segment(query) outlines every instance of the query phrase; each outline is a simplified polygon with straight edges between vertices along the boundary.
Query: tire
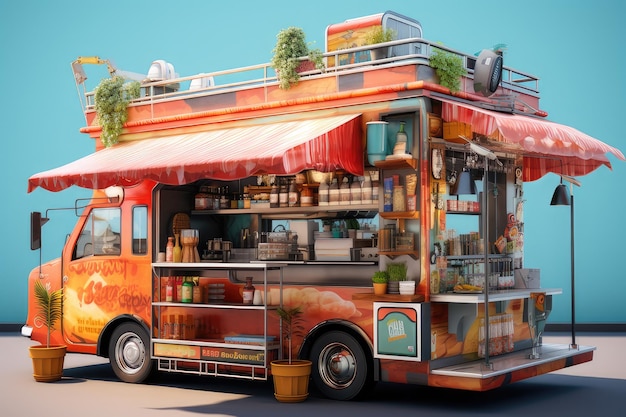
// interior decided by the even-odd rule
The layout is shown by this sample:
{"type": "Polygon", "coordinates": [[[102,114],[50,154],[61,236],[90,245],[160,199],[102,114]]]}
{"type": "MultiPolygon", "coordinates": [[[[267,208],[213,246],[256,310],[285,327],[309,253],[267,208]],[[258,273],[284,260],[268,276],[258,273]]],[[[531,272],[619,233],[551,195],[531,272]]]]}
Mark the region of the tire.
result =
{"type": "Polygon", "coordinates": [[[349,400],[357,398],[366,392],[373,384],[373,369],[372,364],[358,340],[349,334],[341,331],[331,331],[320,336],[312,345],[310,359],[312,363],[312,379],[315,386],[325,397],[335,400],[349,400]]]}
{"type": "Polygon", "coordinates": [[[149,337],[143,327],[136,323],[126,322],[117,327],[113,332],[109,344],[109,360],[112,368],[117,377],[124,382],[135,383],[139,383],[145,380],[150,376],[153,366],[153,362],[150,357],[149,337]]]}

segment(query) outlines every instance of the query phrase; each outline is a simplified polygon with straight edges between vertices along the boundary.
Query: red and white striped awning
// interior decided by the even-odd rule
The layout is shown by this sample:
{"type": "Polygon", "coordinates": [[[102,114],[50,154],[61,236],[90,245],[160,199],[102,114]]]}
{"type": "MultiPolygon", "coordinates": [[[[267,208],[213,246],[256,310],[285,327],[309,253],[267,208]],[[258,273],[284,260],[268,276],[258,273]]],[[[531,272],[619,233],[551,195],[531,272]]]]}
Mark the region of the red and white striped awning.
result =
{"type": "Polygon", "coordinates": [[[530,116],[504,113],[487,110],[467,104],[439,98],[442,103],[442,117],[445,122],[453,121],[471,124],[473,132],[488,137],[495,150],[509,151],[524,154],[523,179],[527,181],[533,181],[550,172],[575,177],[585,175],[603,165],[612,168],[606,153],[610,153],[622,160],[626,160],[621,151],[571,127],[530,116]]]}
{"type": "Polygon", "coordinates": [[[101,150],[60,167],[34,175],[28,179],[28,192],[40,187],[53,191],[59,191],[74,185],[91,189],[102,189],[115,185],[135,185],[146,179],[173,185],[186,184],[201,179],[234,180],[260,174],[293,175],[309,168],[324,172],[342,169],[356,175],[363,175],[363,144],[359,114],[328,117],[240,127],[123,142],[101,150]]]}

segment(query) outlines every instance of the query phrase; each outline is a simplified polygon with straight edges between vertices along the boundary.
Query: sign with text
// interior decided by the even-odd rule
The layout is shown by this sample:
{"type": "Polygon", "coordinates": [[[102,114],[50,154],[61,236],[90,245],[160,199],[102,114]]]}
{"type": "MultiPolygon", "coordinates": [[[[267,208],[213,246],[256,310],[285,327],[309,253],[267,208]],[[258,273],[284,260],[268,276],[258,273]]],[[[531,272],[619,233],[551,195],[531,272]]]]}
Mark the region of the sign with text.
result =
{"type": "Polygon", "coordinates": [[[419,325],[421,322],[421,304],[375,303],[374,313],[375,327],[375,357],[379,358],[400,359],[403,357],[409,360],[421,360],[421,341],[419,325]]]}

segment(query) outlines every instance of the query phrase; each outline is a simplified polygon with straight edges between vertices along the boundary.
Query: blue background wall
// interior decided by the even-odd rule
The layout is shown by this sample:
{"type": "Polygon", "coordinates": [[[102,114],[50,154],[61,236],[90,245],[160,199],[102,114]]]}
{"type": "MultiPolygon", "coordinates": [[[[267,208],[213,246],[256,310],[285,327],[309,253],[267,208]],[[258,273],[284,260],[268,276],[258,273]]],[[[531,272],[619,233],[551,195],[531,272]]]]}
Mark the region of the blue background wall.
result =
{"type": "MultiPolygon", "coordinates": [[[[310,40],[323,50],[325,26],[352,18],[392,10],[421,21],[425,38],[471,54],[499,43],[506,43],[505,65],[540,77],[541,107],[548,112],[550,120],[574,127],[626,152],[623,109],[626,95],[623,17],[626,13],[626,3],[618,0],[529,0],[519,3],[486,0],[410,1],[321,0],[297,5],[288,0],[219,2],[211,1],[114,0],[89,4],[82,1],[58,0],[54,2],[0,2],[0,78],[3,82],[0,118],[2,150],[3,182],[0,215],[4,227],[0,241],[0,323],[23,323],[26,315],[27,274],[38,262],[38,252],[28,249],[29,213],[55,207],[72,207],[75,198],[91,194],[78,188],[54,194],[40,189],[27,195],[27,179],[31,174],[59,166],[93,151],[93,142],[78,131],[85,124],[69,64],[79,56],[96,55],[113,60],[120,69],[146,74],[152,60],[163,59],[173,63],[180,76],[269,62],[277,31],[288,26],[302,26],[310,40]]],[[[623,264],[624,226],[621,218],[626,202],[623,191],[626,177],[626,163],[611,157],[614,171],[603,168],[581,179],[584,185],[576,190],[576,229],[577,323],[626,323],[626,310],[623,305],[626,283],[623,264]]],[[[550,322],[562,323],[570,321],[569,262],[569,207],[549,207],[549,201],[559,178],[550,174],[543,179],[526,185],[525,226],[526,267],[541,268],[543,286],[564,288],[564,295],[556,298],[550,322]]],[[[43,231],[43,261],[56,257],[75,220],[72,213],[54,211],[43,231]]]]}

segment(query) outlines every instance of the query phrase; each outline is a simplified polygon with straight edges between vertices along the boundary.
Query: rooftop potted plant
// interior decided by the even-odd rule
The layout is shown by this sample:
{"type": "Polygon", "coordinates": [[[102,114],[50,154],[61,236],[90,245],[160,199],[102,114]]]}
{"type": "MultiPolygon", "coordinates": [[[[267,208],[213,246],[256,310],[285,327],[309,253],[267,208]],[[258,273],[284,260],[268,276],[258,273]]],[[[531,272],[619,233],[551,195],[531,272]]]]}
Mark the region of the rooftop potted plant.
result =
{"type": "MultiPolygon", "coordinates": [[[[381,43],[389,42],[395,39],[396,33],[393,29],[389,28],[385,28],[381,25],[377,25],[373,27],[366,33],[365,38],[366,45],[373,45],[381,43]]],[[[384,47],[380,48],[373,48],[371,51],[372,59],[375,60],[387,58],[390,55],[391,47],[384,47]]]]}
{"type": "Polygon", "coordinates": [[[281,402],[300,402],[305,400],[308,396],[308,384],[311,372],[312,361],[301,359],[292,359],[292,339],[295,334],[303,330],[300,316],[302,311],[300,306],[286,308],[278,307],[277,312],[281,320],[283,339],[287,341],[288,360],[282,359],[271,361],[271,370],[274,384],[275,398],[281,402]]]}
{"type": "Polygon", "coordinates": [[[95,108],[99,124],[102,129],[100,139],[105,147],[109,147],[117,143],[124,124],[128,116],[127,107],[131,100],[138,98],[140,94],[140,84],[136,81],[126,83],[124,78],[120,76],[114,76],[111,78],[106,78],[102,80],[95,90],[95,108]]]}
{"type": "Polygon", "coordinates": [[[379,295],[387,294],[387,287],[389,279],[389,275],[387,271],[376,271],[372,277],[372,281],[374,290],[374,294],[379,295]]]}
{"type": "Polygon", "coordinates": [[[439,84],[447,88],[452,92],[458,92],[460,89],[460,78],[467,73],[464,67],[462,58],[458,55],[435,47],[430,57],[430,66],[434,69],[436,74],[439,79],[439,84]]]}
{"type": "Polygon", "coordinates": [[[280,89],[288,89],[298,84],[300,77],[299,72],[315,69],[324,70],[325,66],[321,49],[315,48],[309,48],[304,31],[300,28],[296,27],[290,27],[280,31],[277,35],[277,42],[272,52],[273,56],[271,60],[271,65],[275,69],[279,82],[280,89]],[[308,56],[309,66],[305,66],[307,62],[302,59],[308,56]]]}
{"type": "Polygon", "coordinates": [[[48,284],[44,285],[39,279],[34,286],[35,299],[37,304],[38,311],[36,317],[36,322],[39,322],[47,328],[46,345],[29,346],[29,352],[32,359],[33,367],[33,376],[36,381],[41,382],[52,382],[61,379],[63,371],[64,358],[66,353],[66,346],[53,346],[50,344],[51,332],[55,329],[55,325],[62,315],[62,306],[63,292],[62,288],[55,290],[51,290],[48,284]]]}

